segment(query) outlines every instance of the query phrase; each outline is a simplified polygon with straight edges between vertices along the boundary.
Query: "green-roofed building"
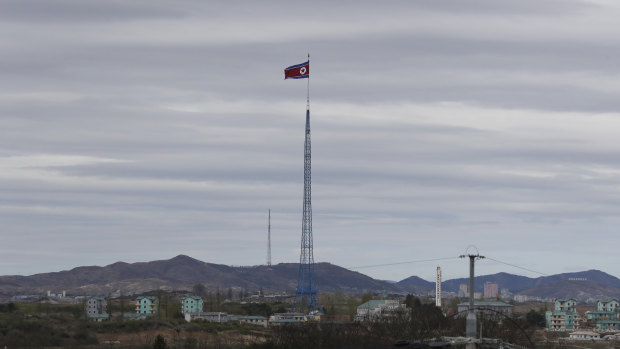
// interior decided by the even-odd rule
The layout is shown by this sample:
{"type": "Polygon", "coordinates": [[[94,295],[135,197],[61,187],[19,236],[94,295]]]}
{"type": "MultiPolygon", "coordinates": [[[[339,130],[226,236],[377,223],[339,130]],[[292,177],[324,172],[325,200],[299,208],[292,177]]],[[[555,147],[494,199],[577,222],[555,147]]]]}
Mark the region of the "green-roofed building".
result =
{"type": "Polygon", "coordinates": [[[597,300],[597,311],[589,311],[585,313],[587,320],[595,320],[597,329],[606,330],[618,330],[618,325],[620,322],[620,304],[617,300],[613,299],[607,299],[603,300],[597,300]]]}
{"type": "Polygon", "coordinates": [[[576,329],[578,327],[579,315],[576,310],[577,304],[577,300],[570,298],[562,298],[555,301],[555,310],[551,311],[547,311],[545,315],[546,319],[546,328],[550,330],[559,330],[559,331],[576,329]]]}
{"type": "Polygon", "coordinates": [[[149,296],[141,296],[136,298],[136,313],[146,315],[155,315],[158,311],[158,306],[159,306],[157,297],[149,296]]]}
{"type": "Polygon", "coordinates": [[[183,314],[188,313],[199,313],[203,311],[203,305],[204,303],[202,298],[197,296],[187,296],[182,299],[181,306],[181,311],[183,314]]]}

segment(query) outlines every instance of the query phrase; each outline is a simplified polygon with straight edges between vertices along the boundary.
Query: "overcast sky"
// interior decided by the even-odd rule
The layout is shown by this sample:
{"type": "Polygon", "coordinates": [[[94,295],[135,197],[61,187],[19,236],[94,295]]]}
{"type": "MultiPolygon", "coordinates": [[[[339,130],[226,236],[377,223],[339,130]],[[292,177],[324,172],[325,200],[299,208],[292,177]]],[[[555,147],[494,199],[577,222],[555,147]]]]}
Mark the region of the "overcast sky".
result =
{"type": "Polygon", "coordinates": [[[312,193],[315,260],[349,268],[442,258],[452,259],[355,269],[375,278],[400,280],[414,274],[431,281],[438,265],[443,267],[444,279],[468,276],[468,262],[457,258],[473,243],[488,259],[477,264],[477,275],[503,271],[528,276],[597,269],[620,277],[618,249],[620,222],[620,4],[611,0],[528,0],[312,1],[166,1],[0,0],[0,275],[60,271],[78,266],[158,260],[184,254],[207,262],[235,265],[257,265],[266,263],[268,208],[272,211],[272,262],[298,262],[301,231],[306,80],[283,80],[284,67],[303,62],[311,53],[312,193]],[[532,270],[517,269],[497,260],[532,270]]]}

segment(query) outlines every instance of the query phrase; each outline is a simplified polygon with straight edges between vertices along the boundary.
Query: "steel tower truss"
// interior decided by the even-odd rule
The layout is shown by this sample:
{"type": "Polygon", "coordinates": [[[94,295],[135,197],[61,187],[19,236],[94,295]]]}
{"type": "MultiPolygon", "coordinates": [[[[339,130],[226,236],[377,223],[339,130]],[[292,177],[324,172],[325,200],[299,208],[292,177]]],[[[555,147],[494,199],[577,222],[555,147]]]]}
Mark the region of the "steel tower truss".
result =
{"type": "Polygon", "coordinates": [[[312,223],[311,184],[311,148],[310,125],[310,113],[308,108],[306,114],[305,139],[304,164],[304,187],[303,206],[302,229],[301,250],[298,277],[298,282],[295,299],[290,312],[294,312],[297,306],[308,306],[305,310],[309,313],[320,309],[318,298],[318,292],[314,272],[313,242],[312,223]]]}

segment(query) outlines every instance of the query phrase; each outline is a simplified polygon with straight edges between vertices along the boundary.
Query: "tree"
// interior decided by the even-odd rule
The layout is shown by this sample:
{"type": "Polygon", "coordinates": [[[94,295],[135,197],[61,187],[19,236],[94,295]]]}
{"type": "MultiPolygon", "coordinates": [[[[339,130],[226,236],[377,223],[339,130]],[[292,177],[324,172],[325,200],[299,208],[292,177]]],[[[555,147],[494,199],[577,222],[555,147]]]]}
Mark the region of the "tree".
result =
{"type": "Polygon", "coordinates": [[[372,294],[371,292],[367,292],[363,294],[361,298],[361,302],[362,304],[367,302],[371,300],[372,300],[372,294]]]}
{"type": "Polygon", "coordinates": [[[120,321],[123,321],[124,319],[125,304],[125,300],[122,293],[122,289],[120,292],[120,311],[121,309],[120,317],[120,321]]]}
{"type": "Polygon", "coordinates": [[[546,320],[545,315],[538,312],[533,309],[531,309],[526,315],[526,319],[527,323],[531,326],[544,327],[546,326],[546,320]]]}
{"type": "Polygon", "coordinates": [[[162,313],[161,309],[162,299],[162,292],[163,291],[159,290],[157,292],[157,318],[161,320],[162,313]]]}
{"type": "Polygon", "coordinates": [[[207,294],[206,287],[202,284],[195,284],[192,289],[194,294],[197,296],[203,297],[204,298],[207,294]]]}
{"type": "Polygon", "coordinates": [[[154,342],[153,347],[155,349],[167,349],[168,347],[167,343],[163,336],[158,334],[154,342]]]}
{"type": "Polygon", "coordinates": [[[227,297],[228,300],[232,300],[233,298],[233,291],[231,287],[229,287],[227,297]]]}
{"type": "Polygon", "coordinates": [[[419,298],[414,296],[410,294],[408,294],[405,299],[405,304],[407,307],[415,310],[420,308],[422,305],[422,304],[419,298]]]}
{"type": "Polygon", "coordinates": [[[221,309],[221,295],[219,285],[216,290],[216,311],[220,311],[221,309]]]}
{"type": "Polygon", "coordinates": [[[109,292],[107,297],[106,304],[106,311],[107,313],[110,317],[111,319],[112,313],[112,302],[111,295],[109,292]]]}
{"type": "Polygon", "coordinates": [[[212,293],[210,292],[208,292],[207,297],[207,302],[209,311],[212,312],[214,311],[214,298],[212,293]]]}

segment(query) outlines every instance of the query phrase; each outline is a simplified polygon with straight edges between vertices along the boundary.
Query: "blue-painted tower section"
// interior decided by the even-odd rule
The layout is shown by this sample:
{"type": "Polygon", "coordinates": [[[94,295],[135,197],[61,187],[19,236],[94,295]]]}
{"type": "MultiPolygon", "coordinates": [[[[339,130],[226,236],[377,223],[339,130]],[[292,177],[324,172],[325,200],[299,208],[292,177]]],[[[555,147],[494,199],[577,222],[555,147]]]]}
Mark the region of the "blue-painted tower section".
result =
{"type": "Polygon", "coordinates": [[[306,116],[305,137],[304,160],[304,186],[303,205],[302,228],[301,249],[298,276],[298,282],[295,299],[290,312],[294,312],[299,305],[307,304],[307,309],[299,309],[302,311],[306,310],[309,313],[320,309],[320,305],[318,299],[318,292],[314,272],[313,242],[312,223],[311,184],[311,148],[310,125],[310,112],[307,107],[306,116]]]}

